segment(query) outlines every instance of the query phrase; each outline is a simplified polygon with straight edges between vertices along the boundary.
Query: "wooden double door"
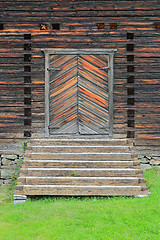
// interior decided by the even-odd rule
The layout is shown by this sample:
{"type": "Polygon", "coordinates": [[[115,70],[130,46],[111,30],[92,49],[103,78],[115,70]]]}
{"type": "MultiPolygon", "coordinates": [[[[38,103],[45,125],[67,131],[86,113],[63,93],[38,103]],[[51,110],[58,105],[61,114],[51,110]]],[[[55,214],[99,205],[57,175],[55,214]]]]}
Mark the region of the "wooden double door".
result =
{"type": "Polygon", "coordinates": [[[47,131],[49,135],[66,135],[64,134],[77,135],[81,134],[84,135],[108,135],[110,126],[109,105],[109,97],[110,92],[109,87],[109,79],[110,75],[109,72],[110,68],[109,63],[109,54],[61,54],[48,54],[47,58],[46,71],[48,84],[45,86],[48,90],[47,108],[47,131]]]}

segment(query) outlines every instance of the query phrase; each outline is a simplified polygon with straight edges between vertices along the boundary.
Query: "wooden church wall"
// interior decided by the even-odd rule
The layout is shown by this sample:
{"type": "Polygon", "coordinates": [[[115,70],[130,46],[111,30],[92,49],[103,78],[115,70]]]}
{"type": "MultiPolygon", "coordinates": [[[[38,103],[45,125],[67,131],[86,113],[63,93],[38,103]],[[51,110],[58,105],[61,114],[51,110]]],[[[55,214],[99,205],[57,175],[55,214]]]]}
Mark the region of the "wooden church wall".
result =
{"type": "Polygon", "coordinates": [[[160,130],[160,79],[160,38],[159,1],[67,1],[15,1],[0,1],[0,87],[1,91],[0,98],[0,134],[1,142],[13,142],[13,139],[25,139],[29,137],[40,137],[44,136],[44,55],[41,51],[42,48],[117,48],[117,52],[114,59],[114,72],[115,76],[114,89],[114,137],[121,138],[126,137],[130,138],[134,137],[136,145],[138,150],[147,152],[159,150],[160,130]],[[40,24],[42,24],[42,29],[46,24],[47,30],[40,30],[40,24]],[[58,30],[53,29],[59,25],[51,25],[59,23],[60,29],[58,30]],[[98,23],[101,23],[100,27],[105,29],[98,29],[98,23]]]}

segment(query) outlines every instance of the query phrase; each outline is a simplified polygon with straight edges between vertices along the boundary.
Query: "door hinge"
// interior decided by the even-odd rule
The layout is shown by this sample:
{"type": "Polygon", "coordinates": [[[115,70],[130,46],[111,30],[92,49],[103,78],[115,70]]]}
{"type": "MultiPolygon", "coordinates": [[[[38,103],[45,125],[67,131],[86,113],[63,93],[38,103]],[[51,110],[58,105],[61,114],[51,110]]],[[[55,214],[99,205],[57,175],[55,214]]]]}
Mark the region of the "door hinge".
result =
{"type": "Polygon", "coordinates": [[[49,129],[59,129],[59,127],[56,127],[48,126],[49,129]]]}
{"type": "Polygon", "coordinates": [[[60,71],[62,69],[58,68],[47,68],[48,71],[60,71]]]}
{"type": "Polygon", "coordinates": [[[100,69],[105,70],[107,70],[111,68],[107,66],[105,67],[100,68],[100,69]]]}

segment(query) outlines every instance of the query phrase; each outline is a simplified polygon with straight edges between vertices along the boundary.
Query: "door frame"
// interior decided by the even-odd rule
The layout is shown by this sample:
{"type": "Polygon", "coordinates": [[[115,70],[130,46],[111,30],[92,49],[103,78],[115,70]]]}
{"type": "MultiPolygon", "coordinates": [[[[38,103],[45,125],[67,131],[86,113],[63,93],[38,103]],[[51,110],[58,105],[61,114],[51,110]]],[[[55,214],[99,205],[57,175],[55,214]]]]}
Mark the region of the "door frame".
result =
{"type": "Polygon", "coordinates": [[[45,48],[40,50],[43,51],[45,55],[45,137],[49,137],[50,136],[49,131],[49,116],[50,110],[49,112],[50,92],[50,76],[49,67],[50,59],[50,55],[57,54],[71,55],[75,54],[84,55],[102,54],[107,55],[109,56],[108,65],[108,83],[109,95],[108,99],[109,105],[109,137],[113,137],[113,92],[114,76],[113,65],[114,55],[116,51],[117,53],[117,49],[91,49],[85,49],[59,48],[45,48]]]}

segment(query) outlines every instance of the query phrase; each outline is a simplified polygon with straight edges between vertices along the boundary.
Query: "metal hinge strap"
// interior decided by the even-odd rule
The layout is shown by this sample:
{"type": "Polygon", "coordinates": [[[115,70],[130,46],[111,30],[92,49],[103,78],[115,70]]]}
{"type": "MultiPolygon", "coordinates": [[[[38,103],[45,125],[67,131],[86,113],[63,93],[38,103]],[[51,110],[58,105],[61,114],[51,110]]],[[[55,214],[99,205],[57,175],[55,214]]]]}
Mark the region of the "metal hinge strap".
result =
{"type": "Polygon", "coordinates": [[[107,66],[105,67],[100,68],[100,69],[105,70],[107,70],[111,68],[107,66]]]}
{"type": "Polygon", "coordinates": [[[62,69],[58,68],[47,68],[48,71],[60,71],[62,69]]]}

